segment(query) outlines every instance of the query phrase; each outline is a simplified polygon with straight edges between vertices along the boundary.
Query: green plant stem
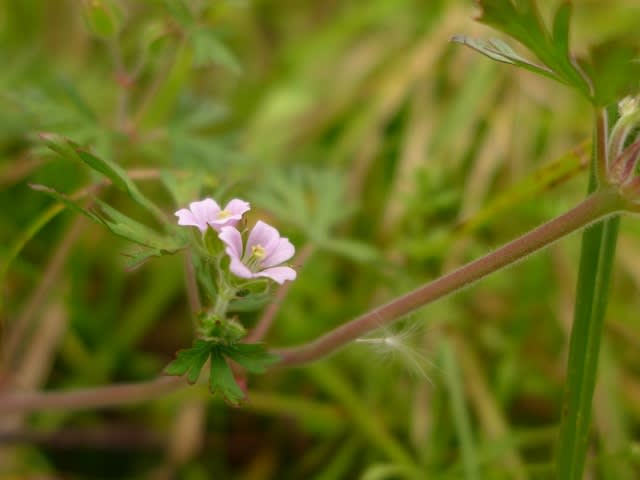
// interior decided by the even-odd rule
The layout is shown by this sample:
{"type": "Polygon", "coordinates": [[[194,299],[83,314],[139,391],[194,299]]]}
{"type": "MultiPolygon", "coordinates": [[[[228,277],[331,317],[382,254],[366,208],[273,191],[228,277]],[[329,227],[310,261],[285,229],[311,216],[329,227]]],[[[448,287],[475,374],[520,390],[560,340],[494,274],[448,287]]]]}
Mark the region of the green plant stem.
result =
{"type": "Polygon", "coordinates": [[[389,324],[418,308],[463,288],[494,272],[514,263],[564,237],[622,209],[625,202],[614,189],[606,189],[592,194],[571,210],[488,254],[416,289],[341,326],[313,341],[296,347],[276,350],[273,352],[281,357],[280,366],[294,366],[320,359],[334,352],[350,342],[376,329],[389,324]]]}

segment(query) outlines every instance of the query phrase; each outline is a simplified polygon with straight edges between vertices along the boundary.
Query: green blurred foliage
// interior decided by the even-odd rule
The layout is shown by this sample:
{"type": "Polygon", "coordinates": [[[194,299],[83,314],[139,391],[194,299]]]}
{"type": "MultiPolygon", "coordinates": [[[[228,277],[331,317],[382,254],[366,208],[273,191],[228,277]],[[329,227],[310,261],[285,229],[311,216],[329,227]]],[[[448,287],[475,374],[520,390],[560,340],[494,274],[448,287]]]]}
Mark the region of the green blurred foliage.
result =
{"type": "MultiPolygon", "coordinates": [[[[61,207],[29,184],[46,185],[117,228],[171,235],[174,210],[202,197],[251,199],[251,220],[265,218],[287,234],[300,251],[306,244],[315,248],[284,301],[266,343],[272,347],[303,342],[506,241],[572,206],[584,195],[591,106],[565,87],[493,62],[448,41],[456,33],[487,39],[494,33],[473,21],[470,1],[374,0],[369,2],[149,0],[136,1],[0,0],[0,272],[3,355],[2,376],[14,390],[49,390],[153,379],[192,338],[181,254],[151,258],[105,228],[61,207]],[[45,147],[41,133],[65,136],[90,157],[60,156],[45,147]],[[130,270],[127,254],[147,261],[130,270]],[[104,174],[124,189],[103,186],[104,174]],[[16,325],[28,325],[15,346],[16,325]]],[[[403,339],[430,379],[361,342],[314,366],[249,377],[249,401],[242,409],[229,408],[199,386],[140,405],[113,409],[39,413],[17,419],[0,418],[0,475],[46,474],[76,478],[132,478],[171,474],[176,478],[488,478],[548,478],[560,402],[578,256],[577,236],[410,316],[391,334],[403,339]]],[[[638,310],[640,227],[637,221],[624,221],[607,322],[607,354],[601,370],[606,382],[596,402],[593,461],[587,466],[597,478],[636,479],[639,471],[640,381],[638,310]]],[[[634,0],[605,2],[574,1],[573,46],[585,58],[590,45],[621,39],[636,48],[639,7],[634,0]]],[[[250,329],[260,312],[242,311],[239,318],[250,329]]],[[[546,19],[557,2],[539,2],[546,19]]]]}

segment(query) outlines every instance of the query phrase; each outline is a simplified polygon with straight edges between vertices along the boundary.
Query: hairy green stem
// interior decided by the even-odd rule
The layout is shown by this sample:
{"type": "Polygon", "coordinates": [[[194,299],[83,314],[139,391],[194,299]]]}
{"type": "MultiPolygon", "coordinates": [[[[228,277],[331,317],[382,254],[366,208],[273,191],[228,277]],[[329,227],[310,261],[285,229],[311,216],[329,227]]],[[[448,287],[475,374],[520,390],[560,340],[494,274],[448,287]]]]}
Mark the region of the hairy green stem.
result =
{"type": "Polygon", "coordinates": [[[380,327],[390,324],[416,309],[473,283],[492,273],[516,262],[573,232],[581,229],[623,208],[624,202],[618,193],[612,189],[606,189],[592,194],[571,210],[516,239],[483,257],[461,267],[351,321],[333,330],[312,342],[295,347],[277,350],[273,352],[281,357],[280,366],[294,366],[314,361],[333,353],[348,343],[380,327]]]}

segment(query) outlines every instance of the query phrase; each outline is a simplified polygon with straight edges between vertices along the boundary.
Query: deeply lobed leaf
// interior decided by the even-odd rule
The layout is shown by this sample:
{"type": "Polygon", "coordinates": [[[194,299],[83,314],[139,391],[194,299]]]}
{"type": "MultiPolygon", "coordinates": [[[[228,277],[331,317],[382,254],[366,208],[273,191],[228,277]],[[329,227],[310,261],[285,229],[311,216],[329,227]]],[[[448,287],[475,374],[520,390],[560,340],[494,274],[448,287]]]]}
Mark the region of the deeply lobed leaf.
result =
{"type": "Polygon", "coordinates": [[[164,370],[165,374],[178,376],[187,375],[187,380],[192,384],[196,382],[206,361],[210,359],[209,385],[211,393],[221,393],[226,401],[236,406],[245,398],[245,394],[238,384],[227,362],[227,358],[231,359],[251,373],[263,373],[270,366],[279,361],[279,357],[267,351],[263,344],[250,344],[238,343],[227,345],[212,341],[197,340],[191,348],[181,350],[177,352],[176,357],[164,370]]]}
{"type": "Polygon", "coordinates": [[[556,11],[550,31],[546,26],[539,12],[535,0],[477,0],[482,12],[478,20],[515,39],[532,52],[543,64],[539,65],[521,57],[502,41],[493,39],[488,41],[470,38],[463,35],[453,36],[452,41],[463,44],[497,61],[512,64],[563,83],[575,89],[597,106],[604,106],[617,100],[637,89],[640,82],[640,63],[637,49],[619,45],[593,49],[590,58],[578,63],[570,53],[570,18],[572,9],[571,2],[563,1],[556,11]]]}

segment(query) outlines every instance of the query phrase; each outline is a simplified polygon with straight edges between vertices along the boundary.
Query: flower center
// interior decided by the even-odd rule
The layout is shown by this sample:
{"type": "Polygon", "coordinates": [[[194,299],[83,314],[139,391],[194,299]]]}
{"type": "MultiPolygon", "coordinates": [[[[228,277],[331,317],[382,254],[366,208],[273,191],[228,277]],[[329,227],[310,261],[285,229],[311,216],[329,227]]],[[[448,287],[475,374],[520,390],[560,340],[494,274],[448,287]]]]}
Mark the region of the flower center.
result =
{"type": "Polygon", "coordinates": [[[251,247],[251,257],[258,259],[262,259],[265,255],[265,248],[258,244],[251,247]]]}
{"type": "Polygon", "coordinates": [[[261,270],[261,260],[265,257],[266,253],[264,247],[259,244],[251,246],[250,254],[248,250],[245,255],[246,260],[242,261],[252,272],[256,272],[261,270]]]}
{"type": "Polygon", "coordinates": [[[224,209],[222,211],[221,209],[217,216],[220,220],[229,218],[232,214],[228,210],[224,209]]]}

